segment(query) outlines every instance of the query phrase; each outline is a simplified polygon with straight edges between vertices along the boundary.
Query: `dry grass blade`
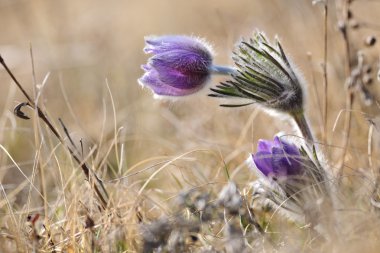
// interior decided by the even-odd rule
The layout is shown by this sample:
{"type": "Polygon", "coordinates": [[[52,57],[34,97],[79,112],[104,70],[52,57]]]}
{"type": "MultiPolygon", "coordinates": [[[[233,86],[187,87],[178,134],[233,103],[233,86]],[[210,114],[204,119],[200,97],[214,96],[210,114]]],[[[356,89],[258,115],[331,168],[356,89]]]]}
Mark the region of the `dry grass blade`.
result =
{"type": "Polygon", "coordinates": [[[86,179],[93,182],[93,188],[101,204],[103,209],[106,209],[109,204],[109,198],[106,190],[102,182],[85,162],[82,162],[78,155],[76,151],[75,151],[66,144],[63,138],[56,129],[51,122],[47,117],[47,116],[34,101],[29,95],[18,81],[11,71],[8,67],[1,55],[0,56],[0,64],[3,66],[14,82],[26,98],[27,98],[29,105],[37,111],[38,115],[41,119],[47,126],[51,132],[55,135],[60,142],[69,152],[72,157],[80,166],[86,177],[86,179]]]}

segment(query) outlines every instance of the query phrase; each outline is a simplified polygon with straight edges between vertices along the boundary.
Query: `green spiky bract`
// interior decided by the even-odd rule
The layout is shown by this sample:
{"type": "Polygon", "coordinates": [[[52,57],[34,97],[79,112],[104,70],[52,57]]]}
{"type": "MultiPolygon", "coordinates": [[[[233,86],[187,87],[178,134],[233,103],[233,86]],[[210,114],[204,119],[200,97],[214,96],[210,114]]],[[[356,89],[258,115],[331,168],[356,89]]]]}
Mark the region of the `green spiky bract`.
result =
{"type": "Polygon", "coordinates": [[[299,81],[277,38],[273,47],[262,33],[256,32],[254,36],[248,41],[242,40],[235,49],[233,59],[237,68],[235,72],[231,74],[232,79],[224,82],[211,89],[212,93],[208,96],[226,98],[230,97],[241,98],[252,101],[238,104],[223,104],[220,106],[232,107],[245,106],[254,103],[258,103],[272,109],[291,113],[303,111],[303,92],[299,81]]]}

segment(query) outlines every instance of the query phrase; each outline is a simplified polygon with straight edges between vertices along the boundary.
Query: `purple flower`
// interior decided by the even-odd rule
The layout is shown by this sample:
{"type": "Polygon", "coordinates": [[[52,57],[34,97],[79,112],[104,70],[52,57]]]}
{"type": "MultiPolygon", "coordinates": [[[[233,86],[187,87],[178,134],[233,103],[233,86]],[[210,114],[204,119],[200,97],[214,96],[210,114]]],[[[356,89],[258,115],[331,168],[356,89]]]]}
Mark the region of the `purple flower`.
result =
{"type": "Polygon", "coordinates": [[[302,157],[299,150],[296,145],[292,144],[280,139],[277,135],[273,141],[267,140],[259,140],[257,153],[252,155],[253,160],[258,170],[267,177],[275,179],[282,178],[289,176],[295,176],[299,175],[303,172],[302,163],[302,157]]]}
{"type": "Polygon", "coordinates": [[[146,46],[143,51],[154,55],[149,60],[147,64],[142,66],[146,73],[138,80],[142,86],[150,88],[156,95],[169,96],[183,96],[192,94],[201,89],[205,84],[209,78],[211,73],[212,59],[211,51],[208,45],[199,39],[194,37],[173,35],[174,36],[146,37],[146,46]]]}

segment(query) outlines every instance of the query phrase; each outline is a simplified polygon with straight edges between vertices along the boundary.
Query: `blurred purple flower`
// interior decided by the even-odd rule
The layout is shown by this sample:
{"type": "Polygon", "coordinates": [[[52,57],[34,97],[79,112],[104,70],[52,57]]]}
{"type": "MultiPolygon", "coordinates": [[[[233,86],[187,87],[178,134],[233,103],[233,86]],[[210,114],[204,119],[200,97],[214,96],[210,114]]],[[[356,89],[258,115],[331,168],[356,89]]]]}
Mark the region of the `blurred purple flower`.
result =
{"type": "Polygon", "coordinates": [[[146,46],[143,51],[154,55],[149,60],[147,64],[142,66],[146,73],[137,81],[144,87],[150,88],[156,95],[169,96],[183,96],[192,94],[201,89],[210,77],[212,65],[212,56],[210,47],[204,42],[197,38],[186,36],[172,35],[174,36],[149,37],[145,38],[146,46]]]}
{"type": "Polygon", "coordinates": [[[280,139],[277,135],[273,141],[267,140],[259,140],[257,153],[252,154],[253,161],[259,171],[267,177],[275,179],[288,176],[295,176],[300,175],[303,171],[301,162],[302,158],[299,150],[296,145],[292,144],[280,139]]]}

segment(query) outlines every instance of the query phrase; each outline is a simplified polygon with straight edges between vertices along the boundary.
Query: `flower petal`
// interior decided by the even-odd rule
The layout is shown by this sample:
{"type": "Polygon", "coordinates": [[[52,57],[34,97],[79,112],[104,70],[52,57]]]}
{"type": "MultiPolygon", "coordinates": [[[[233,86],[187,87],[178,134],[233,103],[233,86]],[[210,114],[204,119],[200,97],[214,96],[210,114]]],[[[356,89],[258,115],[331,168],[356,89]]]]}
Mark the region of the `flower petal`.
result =
{"type": "Polygon", "coordinates": [[[180,71],[185,74],[200,73],[204,74],[208,74],[212,61],[210,56],[201,52],[193,52],[184,50],[180,50],[172,50],[168,52],[160,53],[155,55],[150,59],[150,63],[153,68],[158,68],[162,66],[167,67],[174,68],[180,71]]]}
{"type": "Polygon", "coordinates": [[[297,146],[293,144],[287,142],[283,140],[279,140],[281,141],[281,147],[284,149],[285,153],[289,155],[300,156],[300,152],[297,146]]]}
{"type": "Polygon", "coordinates": [[[299,161],[299,155],[295,154],[287,154],[283,148],[274,147],[272,150],[273,158],[273,168],[276,173],[284,176],[289,175],[296,175],[300,174],[301,170],[301,165],[299,161]]]}
{"type": "Polygon", "coordinates": [[[274,174],[272,163],[272,154],[269,152],[264,151],[260,151],[258,152],[252,156],[253,158],[253,160],[258,170],[262,172],[265,176],[269,177],[272,174],[274,174]]]}
{"type": "Polygon", "coordinates": [[[282,147],[282,142],[279,136],[276,135],[274,138],[273,145],[274,146],[278,147],[282,147]]]}
{"type": "Polygon", "coordinates": [[[273,141],[260,139],[258,142],[258,151],[262,151],[271,152],[271,150],[274,145],[273,141]]]}
{"type": "Polygon", "coordinates": [[[169,35],[167,36],[150,36],[145,38],[146,46],[143,50],[147,53],[161,53],[170,51],[178,49],[181,49],[189,51],[198,52],[202,51],[211,54],[211,48],[202,41],[196,38],[187,36],[179,35],[169,35]]]}
{"type": "Polygon", "coordinates": [[[199,87],[194,88],[190,89],[182,89],[174,87],[164,83],[160,79],[157,71],[153,70],[152,70],[148,72],[147,72],[139,79],[138,80],[140,84],[144,87],[147,87],[152,90],[155,94],[165,96],[182,96],[189,95],[193,93],[199,89],[199,87]]]}

